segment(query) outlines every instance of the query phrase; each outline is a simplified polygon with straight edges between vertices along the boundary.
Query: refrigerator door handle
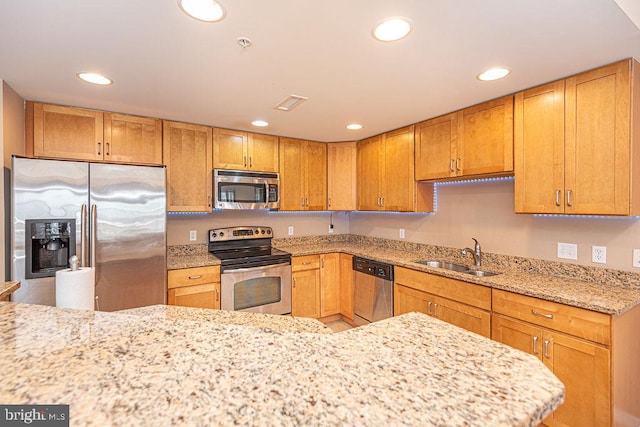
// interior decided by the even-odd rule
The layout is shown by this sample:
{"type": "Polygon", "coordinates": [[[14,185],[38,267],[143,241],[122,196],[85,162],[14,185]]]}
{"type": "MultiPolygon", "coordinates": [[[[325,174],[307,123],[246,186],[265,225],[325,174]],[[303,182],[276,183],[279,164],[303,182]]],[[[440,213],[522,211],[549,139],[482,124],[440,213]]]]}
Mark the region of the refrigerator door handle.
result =
{"type": "Polygon", "coordinates": [[[96,267],[96,252],[97,230],[97,207],[94,203],[91,208],[91,241],[90,245],[91,261],[90,267],[96,267]]]}
{"type": "Polygon", "coordinates": [[[81,209],[81,242],[80,267],[87,267],[87,260],[86,256],[87,250],[86,244],[87,246],[87,204],[83,202],[81,209]]]}

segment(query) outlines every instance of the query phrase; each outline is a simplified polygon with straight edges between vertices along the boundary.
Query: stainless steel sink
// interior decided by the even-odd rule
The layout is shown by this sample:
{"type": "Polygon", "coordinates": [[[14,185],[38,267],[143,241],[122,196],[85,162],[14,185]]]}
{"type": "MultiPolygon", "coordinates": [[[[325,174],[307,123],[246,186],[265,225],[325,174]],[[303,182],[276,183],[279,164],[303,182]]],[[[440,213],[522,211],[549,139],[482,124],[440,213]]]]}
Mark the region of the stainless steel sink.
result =
{"type": "Polygon", "coordinates": [[[463,265],[453,263],[431,260],[417,260],[416,263],[425,265],[430,267],[439,268],[452,271],[459,272],[472,275],[479,277],[485,277],[497,275],[498,273],[471,268],[463,265]]]}

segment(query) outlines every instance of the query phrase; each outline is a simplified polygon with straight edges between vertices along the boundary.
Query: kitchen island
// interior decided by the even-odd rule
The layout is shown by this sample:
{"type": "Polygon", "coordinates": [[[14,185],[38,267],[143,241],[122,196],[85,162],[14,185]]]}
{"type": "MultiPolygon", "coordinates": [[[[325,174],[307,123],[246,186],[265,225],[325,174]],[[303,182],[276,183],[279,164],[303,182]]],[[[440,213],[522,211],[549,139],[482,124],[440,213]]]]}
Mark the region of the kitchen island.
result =
{"type": "Polygon", "coordinates": [[[172,312],[158,306],[127,313],[96,312],[0,302],[0,364],[4,376],[0,384],[0,402],[4,404],[69,404],[71,425],[393,425],[535,426],[563,402],[565,388],[537,358],[421,314],[411,313],[340,333],[303,332],[311,327],[305,319],[300,333],[294,325],[299,319],[289,318],[289,327],[266,327],[251,319],[254,315],[234,313],[237,324],[217,322],[201,310],[172,312]]]}

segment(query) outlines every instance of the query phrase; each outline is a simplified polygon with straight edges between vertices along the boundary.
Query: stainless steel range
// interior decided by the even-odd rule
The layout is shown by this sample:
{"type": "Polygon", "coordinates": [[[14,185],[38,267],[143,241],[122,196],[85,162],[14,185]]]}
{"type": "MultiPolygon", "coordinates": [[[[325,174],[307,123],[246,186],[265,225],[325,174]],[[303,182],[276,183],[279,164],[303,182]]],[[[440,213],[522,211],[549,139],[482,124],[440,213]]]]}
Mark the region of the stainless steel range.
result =
{"type": "Polygon", "coordinates": [[[291,314],[291,254],[271,247],[271,241],[273,234],[271,227],[252,226],[254,227],[237,227],[221,228],[209,230],[209,252],[221,260],[221,310],[242,311],[273,314],[291,314]]]}

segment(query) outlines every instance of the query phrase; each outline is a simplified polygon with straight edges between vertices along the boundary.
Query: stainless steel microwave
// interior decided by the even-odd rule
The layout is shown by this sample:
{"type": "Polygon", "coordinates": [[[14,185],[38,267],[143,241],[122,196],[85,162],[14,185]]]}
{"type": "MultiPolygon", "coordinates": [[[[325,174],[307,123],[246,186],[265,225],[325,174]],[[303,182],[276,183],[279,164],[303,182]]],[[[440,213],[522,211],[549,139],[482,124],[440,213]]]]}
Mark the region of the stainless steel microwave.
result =
{"type": "Polygon", "coordinates": [[[256,172],[232,170],[214,169],[214,195],[215,199],[214,208],[219,209],[279,209],[280,204],[279,189],[279,173],[256,172]]]}

